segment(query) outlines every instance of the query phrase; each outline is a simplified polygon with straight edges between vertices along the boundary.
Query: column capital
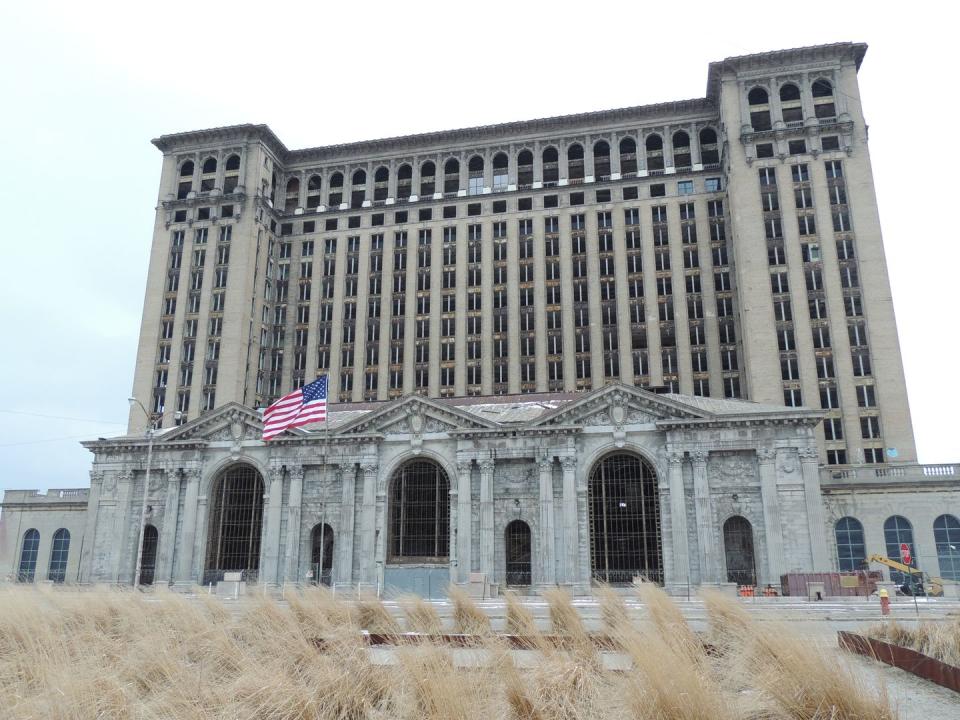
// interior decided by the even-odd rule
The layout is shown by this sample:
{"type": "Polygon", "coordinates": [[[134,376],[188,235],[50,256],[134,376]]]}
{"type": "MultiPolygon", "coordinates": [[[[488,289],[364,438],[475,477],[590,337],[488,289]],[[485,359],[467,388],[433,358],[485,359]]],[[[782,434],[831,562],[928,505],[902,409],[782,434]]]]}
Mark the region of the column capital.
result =
{"type": "Polygon", "coordinates": [[[549,456],[543,456],[537,459],[537,464],[541,473],[546,472],[552,469],[553,463],[553,457],[549,456]]]}
{"type": "Polygon", "coordinates": [[[577,458],[571,456],[561,457],[560,461],[564,472],[572,472],[576,470],[577,464],[577,458]]]}
{"type": "Polygon", "coordinates": [[[202,467],[199,465],[192,465],[181,469],[187,478],[187,479],[193,482],[199,482],[202,474],[202,467]]]}
{"type": "Polygon", "coordinates": [[[695,465],[702,466],[706,465],[709,457],[709,451],[702,450],[698,450],[691,453],[691,456],[695,465]]]}
{"type": "Polygon", "coordinates": [[[456,466],[458,476],[462,476],[469,475],[472,469],[472,461],[459,461],[456,466]]]}
{"type": "Polygon", "coordinates": [[[757,457],[760,463],[772,463],[776,457],[776,448],[762,447],[756,450],[757,457]]]}
{"type": "Polygon", "coordinates": [[[165,472],[167,479],[169,483],[179,482],[180,478],[180,468],[173,464],[168,464],[163,467],[164,474],[165,472]]]}
{"type": "Polygon", "coordinates": [[[679,467],[682,463],[684,458],[684,453],[675,451],[667,452],[667,459],[670,466],[675,466],[679,467]]]}
{"type": "Polygon", "coordinates": [[[491,458],[482,460],[479,464],[481,473],[488,474],[493,474],[495,467],[495,461],[491,458]]]}
{"type": "Polygon", "coordinates": [[[288,467],[288,472],[291,479],[292,480],[302,481],[304,477],[305,471],[303,465],[293,465],[288,467]]]}
{"type": "Polygon", "coordinates": [[[91,485],[102,482],[106,473],[102,470],[96,470],[90,469],[89,473],[91,485]]]}
{"type": "Polygon", "coordinates": [[[817,449],[813,447],[798,448],[798,453],[801,463],[819,463],[819,453],[817,449]]]}
{"type": "Polygon", "coordinates": [[[375,463],[369,462],[361,465],[361,469],[365,477],[368,476],[376,476],[378,472],[379,466],[375,463]]]}

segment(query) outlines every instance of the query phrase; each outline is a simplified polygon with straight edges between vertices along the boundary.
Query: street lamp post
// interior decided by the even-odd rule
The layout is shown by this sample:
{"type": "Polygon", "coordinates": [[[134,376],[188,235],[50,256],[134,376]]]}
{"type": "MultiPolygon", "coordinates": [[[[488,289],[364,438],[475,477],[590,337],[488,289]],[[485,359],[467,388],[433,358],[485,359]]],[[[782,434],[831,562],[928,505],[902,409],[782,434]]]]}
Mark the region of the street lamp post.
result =
{"type": "MultiPolygon", "coordinates": [[[[158,426],[162,420],[163,413],[150,413],[137,398],[131,397],[127,399],[131,407],[139,406],[146,416],[148,423],[145,433],[148,441],[148,446],[142,502],[140,518],[136,565],[134,579],[134,589],[138,588],[140,584],[143,555],[143,546],[146,523],[146,516],[147,512],[154,437],[158,426]]],[[[175,414],[179,416],[179,412],[175,414]]]]}

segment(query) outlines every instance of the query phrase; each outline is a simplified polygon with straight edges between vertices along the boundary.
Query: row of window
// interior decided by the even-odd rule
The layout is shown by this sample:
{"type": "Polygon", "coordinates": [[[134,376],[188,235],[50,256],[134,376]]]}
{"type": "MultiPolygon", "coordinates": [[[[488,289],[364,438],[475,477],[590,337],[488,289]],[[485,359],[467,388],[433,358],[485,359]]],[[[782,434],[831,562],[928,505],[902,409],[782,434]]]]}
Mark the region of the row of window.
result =
{"type": "MultiPolygon", "coordinates": [[[[773,118],[769,92],[766,88],[759,86],[754,87],[747,92],[750,117],[750,123],[754,131],[764,131],[772,129],[774,120],[783,122],[789,127],[801,127],[804,122],[803,99],[800,86],[792,82],[781,84],[778,90],[779,104],[779,116],[773,118]]],[[[837,116],[832,83],[824,78],[818,78],[811,83],[809,88],[814,117],[820,120],[831,120],[837,116]]]]}
{"type": "MultiPolygon", "coordinates": [[[[47,580],[57,583],[63,583],[66,578],[66,573],[70,544],[70,532],[65,528],[60,528],[53,535],[48,565],[47,580]]],[[[36,528],[26,530],[22,538],[17,575],[18,582],[34,583],[37,568],[40,539],[40,533],[36,528]]]]}

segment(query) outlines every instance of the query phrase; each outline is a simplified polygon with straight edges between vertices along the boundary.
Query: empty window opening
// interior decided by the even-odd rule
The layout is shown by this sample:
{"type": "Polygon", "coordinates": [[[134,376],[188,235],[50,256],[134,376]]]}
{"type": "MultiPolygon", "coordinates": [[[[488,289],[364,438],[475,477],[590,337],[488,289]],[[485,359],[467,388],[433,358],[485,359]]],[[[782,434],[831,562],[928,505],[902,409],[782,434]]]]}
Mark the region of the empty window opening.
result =
{"type": "Polygon", "coordinates": [[[750,586],[756,585],[756,568],[753,537],[751,524],[745,517],[734,515],[726,520],[723,526],[723,532],[727,582],[750,586]]]}
{"type": "Polygon", "coordinates": [[[215,484],[212,497],[206,565],[203,581],[205,585],[221,580],[224,572],[233,571],[244,572],[246,580],[256,580],[258,576],[262,523],[264,484],[261,475],[249,465],[237,465],[226,470],[215,484]]]}
{"type": "Polygon", "coordinates": [[[706,166],[719,164],[719,154],[716,131],[712,128],[704,128],[699,132],[699,137],[701,156],[701,162],[706,166]]]}
{"type": "Polygon", "coordinates": [[[646,162],[648,171],[653,172],[661,171],[664,169],[663,146],[663,140],[661,136],[657,134],[652,134],[646,138],[645,142],[646,154],[646,162]]]}
{"type": "Polygon", "coordinates": [[[637,173],[636,141],[632,138],[628,137],[621,140],[619,146],[621,173],[624,177],[637,173]]]}
{"type": "Polygon", "coordinates": [[[334,534],[332,528],[327,523],[319,523],[311,530],[311,583],[327,586],[332,586],[332,577],[334,542],[334,534]]]}
{"type": "Polygon", "coordinates": [[[533,153],[529,150],[523,150],[517,155],[518,171],[518,176],[517,180],[520,190],[528,189],[533,181],[533,153]]]}
{"type": "Polygon", "coordinates": [[[449,540],[450,520],[449,481],[445,472],[434,462],[427,460],[415,460],[405,464],[393,474],[390,492],[390,540],[388,558],[393,562],[447,563],[449,554],[449,540]]]}
{"type": "Polygon", "coordinates": [[[574,143],[567,149],[568,167],[568,178],[573,181],[578,181],[584,179],[584,153],[583,148],[579,143],[574,143]]]}
{"type": "Polygon", "coordinates": [[[140,585],[151,585],[154,583],[157,559],[158,541],[158,529],[150,523],[144,526],[143,541],[143,547],[141,556],[140,585]]]}
{"type": "Polygon", "coordinates": [[[420,177],[420,196],[432,196],[436,191],[436,183],[435,179],[436,173],[436,165],[431,161],[427,161],[421,166],[420,177]]]}
{"type": "Polygon", "coordinates": [[[554,183],[558,181],[559,175],[558,159],[559,157],[556,147],[548,147],[542,152],[543,172],[543,183],[554,183]]]}
{"type": "Polygon", "coordinates": [[[514,520],[507,525],[505,532],[505,554],[506,584],[510,586],[529,586],[531,582],[531,532],[528,524],[521,520],[514,520]]]}
{"type": "Polygon", "coordinates": [[[609,179],[610,173],[610,145],[605,141],[601,140],[594,144],[593,152],[594,154],[594,176],[599,180],[605,180],[609,179]]]}
{"type": "Polygon", "coordinates": [[[691,165],[691,158],[690,139],[688,133],[683,131],[675,132],[672,138],[674,166],[679,169],[688,169],[691,165]]]}
{"type": "Polygon", "coordinates": [[[751,124],[754,131],[762,131],[771,129],[771,122],[769,106],[769,97],[766,89],[758,87],[754,87],[748,94],[748,102],[750,106],[750,114],[751,124]]]}

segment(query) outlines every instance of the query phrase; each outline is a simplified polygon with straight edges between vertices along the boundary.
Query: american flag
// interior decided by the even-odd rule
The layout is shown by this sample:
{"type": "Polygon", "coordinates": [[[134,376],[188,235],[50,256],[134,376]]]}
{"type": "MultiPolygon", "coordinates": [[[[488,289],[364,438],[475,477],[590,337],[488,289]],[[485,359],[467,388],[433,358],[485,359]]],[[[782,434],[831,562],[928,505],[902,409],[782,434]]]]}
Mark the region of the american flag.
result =
{"type": "Polygon", "coordinates": [[[327,376],[321,376],[314,381],[274,402],[264,412],[263,420],[264,426],[262,439],[266,441],[288,429],[325,421],[327,414],[327,376]]]}

